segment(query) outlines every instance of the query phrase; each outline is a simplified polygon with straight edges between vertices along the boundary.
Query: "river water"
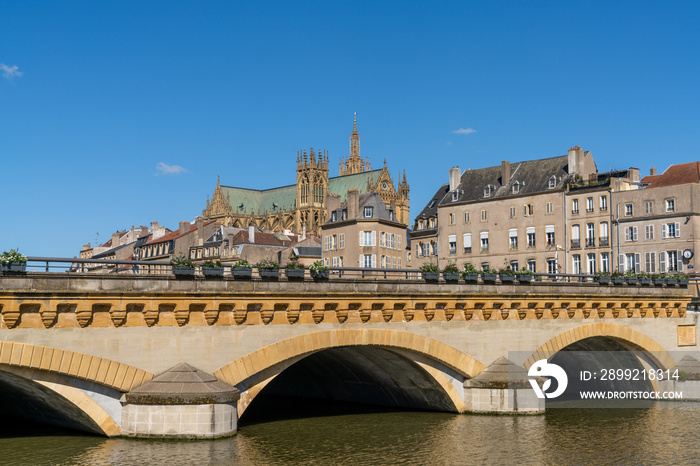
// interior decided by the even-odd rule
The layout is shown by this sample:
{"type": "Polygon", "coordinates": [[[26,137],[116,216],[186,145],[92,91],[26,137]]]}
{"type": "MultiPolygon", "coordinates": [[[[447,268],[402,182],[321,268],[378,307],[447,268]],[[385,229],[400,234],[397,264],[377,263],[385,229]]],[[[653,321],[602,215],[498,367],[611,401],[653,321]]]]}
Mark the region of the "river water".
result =
{"type": "Polygon", "coordinates": [[[257,465],[293,464],[307,465],[330,464],[354,465],[395,464],[536,464],[549,465],[572,464],[696,464],[700,462],[700,404],[687,402],[666,403],[660,402],[643,409],[549,409],[544,416],[494,416],[376,410],[372,408],[316,406],[287,413],[276,411],[246,415],[236,436],[225,439],[202,441],[174,441],[100,438],[75,433],[14,426],[5,421],[0,428],[0,464],[94,465],[99,464],[152,465],[232,464],[257,465]]]}

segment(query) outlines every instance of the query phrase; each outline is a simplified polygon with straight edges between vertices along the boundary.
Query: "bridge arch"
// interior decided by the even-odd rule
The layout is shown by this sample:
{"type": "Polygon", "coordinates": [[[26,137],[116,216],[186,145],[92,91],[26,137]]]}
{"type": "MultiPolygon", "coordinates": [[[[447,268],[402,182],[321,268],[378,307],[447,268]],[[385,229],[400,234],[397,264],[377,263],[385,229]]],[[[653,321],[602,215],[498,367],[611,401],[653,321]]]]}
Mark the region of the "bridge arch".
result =
{"type": "Polygon", "coordinates": [[[18,400],[38,408],[33,411],[49,410],[53,415],[35,418],[35,421],[44,422],[52,417],[57,425],[109,436],[119,435],[121,431],[119,426],[118,409],[114,409],[122,393],[127,392],[151,379],[153,374],[126,364],[82,353],[55,348],[16,342],[0,342],[0,384],[4,389],[17,394],[18,400]],[[55,409],[46,403],[55,403],[55,409]],[[110,408],[100,404],[114,405],[110,408]]]}
{"type": "Polygon", "coordinates": [[[610,338],[630,350],[646,351],[650,359],[660,368],[665,370],[673,367],[676,363],[669,353],[656,341],[644,334],[629,327],[617,324],[597,322],[576,327],[563,332],[550,339],[533,352],[524,365],[527,370],[537,361],[541,359],[549,359],[561,350],[577,342],[591,338],[598,337],[610,338]]]}
{"type": "Polygon", "coordinates": [[[450,346],[423,335],[394,330],[374,329],[343,329],[315,332],[285,339],[262,348],[232,362],[213,372],[219,379],[238,387],[242,392],[238,407],[240,416],[259,393],[283,372],[306,358],[343,357],[338,353],[344,350],[349,358],[356,358],[358,352],[374,351],[374,354],[384,360],[391,360],[390,365],[400,365],[408,363],[408,367],[418,369],[433,386],[439,387],[440,392],[449,399],[452,411],[464,411],[464,405],[461,391],[457,389],[454,374],[461,379],[473,377],[484,369],[484,365],[470,356],[450,346]]]}

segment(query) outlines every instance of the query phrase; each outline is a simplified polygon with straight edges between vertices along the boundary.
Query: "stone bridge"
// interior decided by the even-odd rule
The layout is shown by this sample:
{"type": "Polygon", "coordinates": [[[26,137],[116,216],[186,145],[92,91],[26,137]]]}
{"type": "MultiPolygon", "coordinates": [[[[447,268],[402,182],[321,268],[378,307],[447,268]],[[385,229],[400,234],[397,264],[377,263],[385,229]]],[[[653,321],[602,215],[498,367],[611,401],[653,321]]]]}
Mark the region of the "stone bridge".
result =
{"type": "Polygon", "coordinates": [[[563,350],[645,351],[639,367],[670,369],[696,348],[697,313],[686,311],[692,295],[687,287],[603,286],[593,283],[470,284],[428,283],[418,280],[345,280],[286,282],[188,279],[179,281],[170,276],[129,276],[51,273],[0,276],[0,391],[4,394],[0,412],[22,415],[36,420],[105,435],[219,436],[235,432],[238,419],[261,392],[391,406],[457,412],[484,411],[539,412],[543,406],[521,396],[520,407],[489,382],[489,367],[506,364],[525,372],[536,360],[553,358],[563,350]],[[233,386],[239,391],[234,398],[211,386],[233,386]],[[210,395],[192,399],[192,391],[212,390],[210,395]]]}

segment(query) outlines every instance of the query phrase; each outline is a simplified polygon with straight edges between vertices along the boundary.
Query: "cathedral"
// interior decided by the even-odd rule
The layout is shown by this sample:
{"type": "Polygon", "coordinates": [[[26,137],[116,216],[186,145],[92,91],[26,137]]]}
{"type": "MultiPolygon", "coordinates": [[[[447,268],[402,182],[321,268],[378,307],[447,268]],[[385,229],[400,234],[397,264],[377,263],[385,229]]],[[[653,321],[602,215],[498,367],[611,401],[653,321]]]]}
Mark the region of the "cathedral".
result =
{"type": "Polygon", "coordinates": [[[371,170],[370,158],[363,159],[360,154],[360,138],[355,117],[350,138],[350,149],[348,158],[339,162],[339,177],[329,177],[328,158],[327,151],[314,152],[313,148],[297,153],[296,184],[263,190],[250,189],[221,185],[219,178],[212,199],[207,198],[207,203],[202,215],[205,219],[214,219],[227,226],[241,227],[254,226],[273,231],[289,230],[296,233],[306,232],[320,236],[321,226],[326,220],[326,198],[328,193],[340,195],[342,204],[349,190],[357,189],[360,193],[376,191],[387,206],[395,200],[397,221],[409,225],[409,186],[406,180],[405,170],[396,187],[385,163],[382,169],[371,170]]]}

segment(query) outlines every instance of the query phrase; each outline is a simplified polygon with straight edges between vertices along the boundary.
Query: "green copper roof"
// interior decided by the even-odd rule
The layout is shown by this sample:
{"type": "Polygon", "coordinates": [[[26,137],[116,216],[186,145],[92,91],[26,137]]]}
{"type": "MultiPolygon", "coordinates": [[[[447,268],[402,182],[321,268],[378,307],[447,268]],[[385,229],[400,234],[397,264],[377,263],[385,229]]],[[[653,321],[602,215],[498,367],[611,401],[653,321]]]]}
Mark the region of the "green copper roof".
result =
{"type": "MultiPolygon", "coordinates": [[[[229,198],[231,207],[236,214],[262,213],[266,212],[275,213],[282,209],[286,211],[291,211],[295,209],[296,193],[296,184],[264,190],[259,190],[226,186],[221,186],[222,193],[225,198],[229,198]]],[[[367,192],[367,183],[370,178],[373,186],[378,181],[381,170],[374,170],[366,172],[329,178],[329,192],[341,195],[341,203],[345,201],[347,190],[356,189],[361,193],[367,192]]]]}

